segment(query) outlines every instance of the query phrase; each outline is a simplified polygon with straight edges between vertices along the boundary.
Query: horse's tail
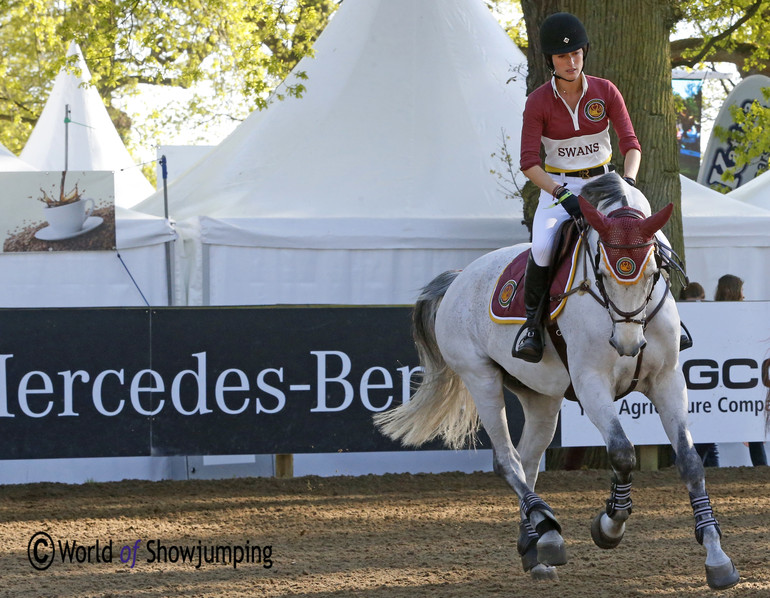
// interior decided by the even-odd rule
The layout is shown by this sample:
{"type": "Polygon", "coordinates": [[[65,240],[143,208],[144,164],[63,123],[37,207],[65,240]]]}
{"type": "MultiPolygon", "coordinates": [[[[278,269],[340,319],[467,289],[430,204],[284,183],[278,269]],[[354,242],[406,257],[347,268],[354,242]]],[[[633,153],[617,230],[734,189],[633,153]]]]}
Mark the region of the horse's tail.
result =
{"type": "Polygon", "coordinates": [[[448,271],[438,276],[425,287],[414,306],[412,317],[412,331],[420,362],[424,370],[416,391],[409,401],[392,410],[376,415],[374,419],[377,426],[385,435],[408,446],[419,446],[440,436],[449,448],[458,449],[475,443],[479,422],[477,411],[471,396],[461,379],[446,363],[440,351],[435,334],[435,323],[437,310],[447,290],[460,271],[448,271]]]}

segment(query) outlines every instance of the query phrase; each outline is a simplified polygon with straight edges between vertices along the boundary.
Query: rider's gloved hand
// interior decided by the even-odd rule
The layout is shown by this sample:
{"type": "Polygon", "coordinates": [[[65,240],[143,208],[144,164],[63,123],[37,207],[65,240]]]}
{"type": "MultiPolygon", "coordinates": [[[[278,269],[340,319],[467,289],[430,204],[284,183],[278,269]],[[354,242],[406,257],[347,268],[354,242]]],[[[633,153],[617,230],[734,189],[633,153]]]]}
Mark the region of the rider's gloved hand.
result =
{"type": "Polygon", "coordinates": [[[573,219],[580,219],[582,215],[579,204],[578,198],[565,187],[563,186],[559,186],[554,190],[553,195],[556,200],[556,203],[560,204],[573,219]]]}

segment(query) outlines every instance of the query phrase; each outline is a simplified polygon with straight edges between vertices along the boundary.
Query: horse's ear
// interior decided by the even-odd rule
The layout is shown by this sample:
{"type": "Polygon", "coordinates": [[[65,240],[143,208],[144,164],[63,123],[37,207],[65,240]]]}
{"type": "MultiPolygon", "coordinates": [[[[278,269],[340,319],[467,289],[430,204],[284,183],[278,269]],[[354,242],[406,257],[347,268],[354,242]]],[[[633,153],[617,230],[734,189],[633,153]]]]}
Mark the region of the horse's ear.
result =
{"type": "Polygon", "coordinates": [[[651,237],[666,224],[672,214],[674,206],[673,203],[669,203],[669,204],[648,218],[645,219],[642,225],[642,230],[647,237],[651,237]]]}
{"type": "Polygon", "coordinates": [[[594,206],[580,195],[578,197],[581,211],[585,219],[590,226],[599,233],[600,238],[607,228],[606,220],[603,214],[598,211],[594,206]]]}

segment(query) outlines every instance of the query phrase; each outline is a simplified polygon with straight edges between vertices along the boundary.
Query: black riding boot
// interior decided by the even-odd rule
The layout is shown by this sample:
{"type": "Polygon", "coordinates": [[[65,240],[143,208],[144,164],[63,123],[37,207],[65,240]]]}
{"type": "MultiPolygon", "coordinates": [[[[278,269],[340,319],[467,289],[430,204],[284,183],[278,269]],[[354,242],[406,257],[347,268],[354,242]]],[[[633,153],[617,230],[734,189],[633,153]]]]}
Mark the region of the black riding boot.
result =
{"type": "Polygon", "coordinates": [[[519,339],[518,346],[514,345],[512,352],[513,357],[522,359],[528,362],[536,363],[541,360],[543,352],[543,337],[540,323],[541,317],[541,307],[546,295],[548,282],[548,266],[543,267],[536,264],[531,254],[527,262],[525,279],[524,298],[526,314],[526,321],[523,329],[517,337],[519,339]]]}

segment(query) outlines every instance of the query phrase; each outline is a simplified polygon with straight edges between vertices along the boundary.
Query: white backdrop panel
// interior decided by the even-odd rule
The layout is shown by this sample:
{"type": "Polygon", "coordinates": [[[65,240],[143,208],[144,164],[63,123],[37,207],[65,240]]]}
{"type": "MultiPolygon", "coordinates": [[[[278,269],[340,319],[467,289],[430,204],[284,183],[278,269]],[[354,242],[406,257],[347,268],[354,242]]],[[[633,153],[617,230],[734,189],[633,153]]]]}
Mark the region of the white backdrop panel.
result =
{"type": "MultiPolygon", "coordinates": [[[[691,382],[700,387],[688,390],[690,409],[687,420],[694,442],[737,442],[766,440],[767,387],[770,382],[770,302],[745,302],[687,302],[679,304],[680,316],[694,337],[694,346],[680,354],[680,367],[684,368],[691,382]]],[[[653,411],[650,403],[641,393],[632,393],[615,403],[624,430],[633,444],[644,445],[668,444],[658,414],[653,411]]],[[[562,410],[562,446],[600,446],[605,444],[600,435],[575,402],[565,400],[562,410]]]]}
{"type": "MultiPolygon", "coordinates": [[[[0,254],[0,274],[4,283],[0,287],[0,307],[81,307],[144,306],[145,302],[115,252],[83,251],[79,252],[62,252],[18,254],[0,254]]],[[[161,244],[122,250],[120,254],[150,305],[168,305],[165,247],[161,244]]]]}
{"type": "Polygon", "coordinates": [[[258,248],[227,246],[207,246],[209,284],[203,283],[208,290],[208,297],[204,297],[204,304],[215,305],[326,304],[373,305],[412,304],[422,288],[437,275],[447,270],[465,268],[472,260],[493,249],[389,249],[375,250],[258,248]]]}

